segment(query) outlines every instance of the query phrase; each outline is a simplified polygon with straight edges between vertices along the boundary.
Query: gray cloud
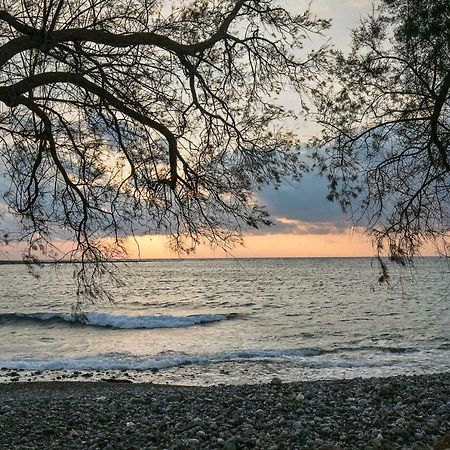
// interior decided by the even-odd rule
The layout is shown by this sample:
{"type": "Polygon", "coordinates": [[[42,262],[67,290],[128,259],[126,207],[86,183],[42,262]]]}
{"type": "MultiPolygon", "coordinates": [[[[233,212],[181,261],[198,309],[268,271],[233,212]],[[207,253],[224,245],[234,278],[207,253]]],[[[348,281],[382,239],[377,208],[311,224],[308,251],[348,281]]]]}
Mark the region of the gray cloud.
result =
{"type": "Polygon", "coordinates": [[[338,222],[345,221],[347,218],[337,204],[329,202],[326,198],[328,192],[326,179],[311,173],[307,173],[303,178],[301,182],[284,182],[277,191],[273,187],[269,187],[261,191],[258,196],[261,203],[265,205],[272,216],[302,221],[303,222],[338,222]]]}
{"type": "Polygon", "coordinates": [[[321,235],[341,233],[347,230],[351,225],[350,218],[342,212],[341,208],[335,203],[329,202],[326,198],[328,191],[326,179],[311,173],[307,173],[300,182],[283,182],[279,188],[267,187],[257,194],[259,203],[265,206],[274,223],[273,227],[250,231],[250,234],[316,234],[321,235]]]}
{"type": "Polygon", "coordinates": [[[349,229],[349,224],[347,221],[325,222],[301,222],[303,221],[277,217],[274,221],[275,225],[270,230],[270,234],[294,234],[298,235],[313,234],[317,235],[340,234],[349,229]]]}
{"type": "MultiPolygon", "coordinates": [[[[326,179],[313,174],[306,174],[301,182],[293,182],[285,181],[277,191],[274,187],[267,187],[259,193],[258,199],[261,204],[265,205],[272,218],[274,225],[269,228],[263,228],[259,230],[251,230],[249,234],[313,234],[322,235],[340,233],[349,228],[350,224],[348,217],[344,215],[339,206],[326,200],[327,190],[326,179]]],[[[18,223],[7,210],[6,206],[0,198],[0,234],[9,233],[9,238],[13,240],[19,229],[18,223]]],[[[139,230],[135,230],[139,234],[139,230]]]]}

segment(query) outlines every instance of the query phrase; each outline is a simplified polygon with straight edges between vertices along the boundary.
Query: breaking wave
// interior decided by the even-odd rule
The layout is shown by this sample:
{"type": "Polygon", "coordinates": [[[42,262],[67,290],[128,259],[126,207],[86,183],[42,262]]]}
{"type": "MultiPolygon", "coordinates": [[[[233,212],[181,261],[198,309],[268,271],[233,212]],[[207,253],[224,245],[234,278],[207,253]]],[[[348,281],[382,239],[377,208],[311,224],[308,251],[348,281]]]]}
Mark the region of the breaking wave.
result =
{"type": "Polygon", "coordinates": [[[226,320],[232,317],[232,315],[218,314],[203,314],[183,316],[157,315],[140,315],[136,316],[118,315],[100,312],[95,312],[85,313],[81,315],[75,315],[68,313],[18,313],[0,314],[0,324],[23,322],[36,322],[40,323],[45,322],[74,324],[82,326],[101,327],[119,329],[146,329],[169,328],[180,328],[226,320]]]}
{"type": "Polygon", "coordinates": [[[190,365],[194,366],[230,362],[240,363],[257,362],[270,362],[290,365],[299,369],[338,369],[377,368],[407,365],[414,367],[425,357],[425,361],[448,361],[448,351],[436,350],[417,350],[417,353],[396,354],[394,358],[368,358],[362,353],[346,357],[342,354],[337,357],[331,357],[329,350],[302,349],[267,349],[265,350],[244,350],[233,352],[223,352],[212,354],[196,355],[169,351],[150,356],[140,356],[127,353],[106,353],[74,357],[64,356],[43,358],[35,357],[0,358],[0,367],[10,369],[37,370],[133,370],[142,371],[154,369],[166,369],[190,365]]]}

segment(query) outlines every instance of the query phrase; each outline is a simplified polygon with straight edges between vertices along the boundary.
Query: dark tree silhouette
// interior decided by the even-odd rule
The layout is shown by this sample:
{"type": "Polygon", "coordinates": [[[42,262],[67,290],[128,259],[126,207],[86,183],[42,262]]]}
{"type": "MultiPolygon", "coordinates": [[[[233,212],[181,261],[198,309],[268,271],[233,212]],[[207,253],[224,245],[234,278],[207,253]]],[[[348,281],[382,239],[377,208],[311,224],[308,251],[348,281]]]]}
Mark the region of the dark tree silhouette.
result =
{"type": "Polygon", "coordinates": [[[418,253],[425,242],[439,243],[441,251],[448,252],[450,221],[450,91],[450,3],[446,0],[384,0],[376,10],[354,31],[352,51],[347,55],[337,52],[334,66],[329,78],[316,89],[316,97],[319,108],[319,120],[323,125],[323,135],[313,143],[319,150],[316,155],[321,170],[329,176],[330,200],[338,200],[345,209],[351,210],[357,223],[367,228],[374,239],[379,255],[388,253],[394,260],[403,263],[418,253]]]}
{"type": "Polygon", "coordinates": [[[297,136],[285,128],[283,120],[293,115],[277,103],[277,95],[286,87],[300,94],[307,92],[323,63],[324,48],[301,55],[302,42],[311,34],[319,33],[329,24],[310,15],[309,11],[295,17],[270,0],[194,0],[177,5],[157,0],[0,0],[0,167],[10,186],[3,196],[10,212],[21,221],[23,239],[29,243],[26,258],[33,259],[36,250],[50,251],[49,244],[59,232],[76,243],[69,257],[82,261],[102,261],[121,248],[121,238],[132,233],[165,233],[172,236],[175,248],[188,251],[202,239],[223,246],[234,244],[245,227],[255,227],[270,223],[267,214],[255,201],[254,192],[266,183],[279,183],[284,176],[300,177],[303,168],[297,153],[297,136]],[[106,247],[104,237],[110,237],[111,249],[106,247]]]}

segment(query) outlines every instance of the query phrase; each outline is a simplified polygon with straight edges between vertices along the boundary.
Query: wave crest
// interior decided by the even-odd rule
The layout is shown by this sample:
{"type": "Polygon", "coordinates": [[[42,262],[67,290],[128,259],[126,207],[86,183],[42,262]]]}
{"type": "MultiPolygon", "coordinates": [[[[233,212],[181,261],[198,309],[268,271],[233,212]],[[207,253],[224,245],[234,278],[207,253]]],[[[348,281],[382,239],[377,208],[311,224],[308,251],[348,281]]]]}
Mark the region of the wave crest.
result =
{"type": "Polygon", "coordinates": [[[157,315],[141,315],[135,316],[121,315],[117,315],[101,312],[89,312],[79,316],[68,313],[51,312],[53,313],[20,313],[0,314],[0,323],[27,321],[38,322],[55,322],[73,324],[84,326],[101,327],[119,329],[146,329],[169,328],[180,328],[226,320],[230,318],[230,315],[218,314],[203,314],[183,316],[157,315]]]}

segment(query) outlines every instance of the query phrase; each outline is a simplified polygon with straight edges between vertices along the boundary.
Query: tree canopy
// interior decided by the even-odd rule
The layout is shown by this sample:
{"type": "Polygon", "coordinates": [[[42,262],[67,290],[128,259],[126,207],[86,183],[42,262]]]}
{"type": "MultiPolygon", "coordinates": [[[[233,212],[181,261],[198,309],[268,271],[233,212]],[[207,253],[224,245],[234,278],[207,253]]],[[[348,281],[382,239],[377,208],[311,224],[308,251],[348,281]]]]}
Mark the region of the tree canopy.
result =
{"type": "Polygon", "coordinates": [[[134,233],[165,233],[171,235],[176,249],[189,250],[202,238],[212,243],[226,246],[238,239],[243,229],[269,223],[267,212],[256,203],[254,193],[265,183],[280,183],[284,176],[299,177],[304,169],[298,158],[298,137],[286,127],[284,120],[294,114],[277,103],[277,96],[286,87],[301,95],[308,91],[325,59],[323,47],[309,53],[301,52],[304,39],[327,28],[328,22],[317,19],[307,11],[296,17],[270,0],[191,0],[174,5],[160,0],[0,0],[0,158],[2,174],[9,185],[2,194],[9,210],[21,223],[21,238],[29,242],[28,259],[36,249],[48,251],[48,245],[59,232],[76,243],[70,256],[81,261],[98,261],[111,256],[104,244],[104,238],[112,237],[112,253],[120,247],[121,237],[134,233]]]}
{"type": "Polygon", "coordinates": [[[427,242],[438,243],[441,251],[448,252],[450,223],[450,5],[447,0],[383,0],[370,16],[364,19],[358,29],[354,30],[352,48],[349,54],[335,52],[336,58],[327,80],[319,85],[316,91],[316,98],[319,109],[319,121],[323,126],[322,134],[314,143],[318,150],[315,156],[321,170],[329,176],[330,200],[338,200],[344,208],[350,210],[357,223],[368,229],[375,241],[380,255],[386,252],[395,260],[403,262],[419,252],[422,245],[427,242]]]}

